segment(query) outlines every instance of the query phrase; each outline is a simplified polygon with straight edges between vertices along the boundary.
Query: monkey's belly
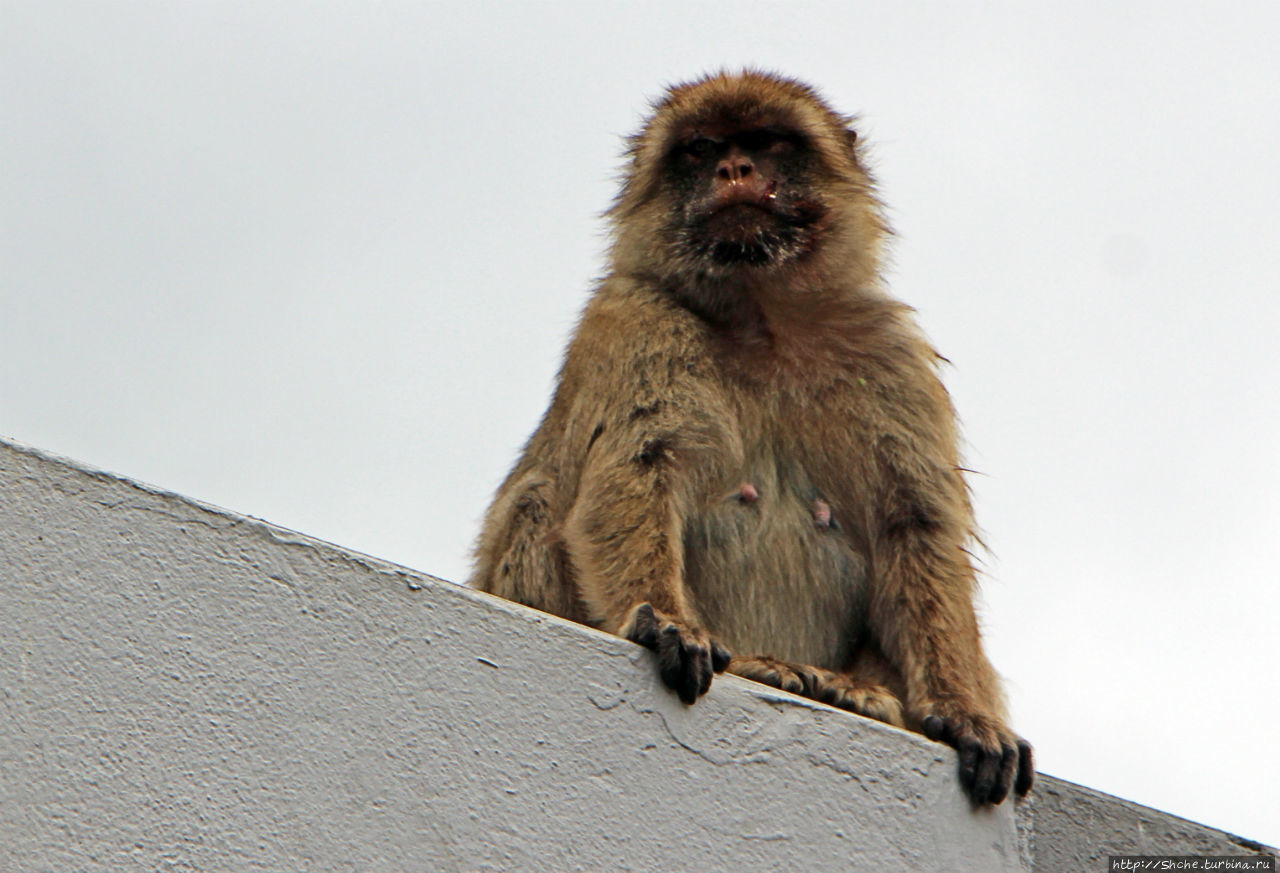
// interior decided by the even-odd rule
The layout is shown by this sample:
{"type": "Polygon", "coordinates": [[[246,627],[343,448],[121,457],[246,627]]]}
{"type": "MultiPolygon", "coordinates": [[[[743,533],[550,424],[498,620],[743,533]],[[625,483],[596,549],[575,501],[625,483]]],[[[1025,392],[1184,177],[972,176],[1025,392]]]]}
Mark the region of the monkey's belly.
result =
{"type": "Polygon", "coordinates": [[[782,489],[748,487],[748,493],[736,492],[711,504],[689,521],[685,533],[685,578],[708,630],[720,637],[735,655],[765,655],[837,670],[847,667],[858,644],[866,610],[866,562],[829,518],[823,519],[822,504],[782,489]]]}

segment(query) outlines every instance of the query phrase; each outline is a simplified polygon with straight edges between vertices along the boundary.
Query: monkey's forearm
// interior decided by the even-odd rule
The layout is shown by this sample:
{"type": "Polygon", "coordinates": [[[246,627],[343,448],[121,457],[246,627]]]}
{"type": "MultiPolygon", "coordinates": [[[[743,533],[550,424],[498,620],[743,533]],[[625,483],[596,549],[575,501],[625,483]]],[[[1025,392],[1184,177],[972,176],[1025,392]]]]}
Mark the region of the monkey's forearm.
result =
{"type": "Polygon", "coordinates": [[[898,666],[905,684],[908,719],[917,723],[939,704],[952,702],[967,709],[998,717],[1003,716],[1001,702],[991,692],[987,679],[990,669],[982,652],[976,618],[972,606],[973,575],[958,545],[915,533],[899,537],[877,561],[877,577],[871,605],[873,625],[881,629],[881,644],[888,658],[898,666]]]}
{"type": "Polygon", "coordinates": [[[664,615],[690,623],[696,623],[683,582],[684,559],[681,521],[668,458],[646,457],[643,453],[632,459],[599,466],[585,473],[580,493],[565,523],[565,544],[577,576],[579,589],[593,619],[610,632],[625,633],[635,607],[647,602],[664,615]]]}
{"type": "Polygon", "coordinates": [[[897,664],[905,682],[907,723],[933,739],[951,744],[958,752],[961,784],[976,803],[1000,803],[1011,791],[1023,796],[1031,786],[1034,770],[1031,746],[1008,728],[998,680],[983,651],[972,603],[973,576],[959,543],[934,531],[913,530],[898,537],[877,576],[872,605],[874,623],[881,628],[881,644],[887,656],[897,664]]]}
{"type": "Polygon", "coordinates": [[[731,655],[702,629],[683,584],[684,552],[679,473],[666,449],[650,439],[632,459],[597,465],[585,475],[582,489],[565,525],[565,543],[577,577],[579,591],[593,619],[605,628],[656,652],[661,679],[689,705],[709,689],[713,675],[726,669],[731,655]]]}

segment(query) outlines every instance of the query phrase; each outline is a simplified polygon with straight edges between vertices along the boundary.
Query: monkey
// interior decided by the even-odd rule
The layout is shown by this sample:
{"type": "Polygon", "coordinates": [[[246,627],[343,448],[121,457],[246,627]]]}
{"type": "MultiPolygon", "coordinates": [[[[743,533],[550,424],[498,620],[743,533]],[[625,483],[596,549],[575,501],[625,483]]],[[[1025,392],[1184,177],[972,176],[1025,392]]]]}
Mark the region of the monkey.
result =
{"type": "Polygon", "coordinates": [[[567,349],[551,404],[488,509],[476,547],[472,587],[622,636],[654,651],[661,680],[688,705],[707,692],[716,673],[728,672],[924,734],[957,749],[961,785],[976,806],[1027,794],[1033,779],[1032,746],[1009,729],[998,676],[984,653],[974,606],[976,576],[968,546],[977,536],[952,402],[938,375],[940,357],[913,320],[914,310],[890,296],[881,274],[889,228],[852,118],[836,113],[812,86],[767,71],[719,72],[669,89],[629,144],[622,187],[607,215],[612,230],[607,272],[592,293],[567,349]]]}

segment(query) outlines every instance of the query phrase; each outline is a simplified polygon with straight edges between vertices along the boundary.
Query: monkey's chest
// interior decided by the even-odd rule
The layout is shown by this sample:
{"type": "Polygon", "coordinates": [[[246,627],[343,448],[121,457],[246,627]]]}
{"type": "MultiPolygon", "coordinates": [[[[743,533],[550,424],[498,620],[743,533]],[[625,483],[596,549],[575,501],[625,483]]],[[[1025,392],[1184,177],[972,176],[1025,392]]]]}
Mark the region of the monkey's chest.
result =
{"type": "Polygon", "coordinates": [[[712,495],[689,518],[685,531],[686,581],[707,624],[736,654],[767,655],[832,668],[844,666],[853,653],[866,604],[866,559],[853,548],[838,514],[820,491],[800,470],[779,470],[775,464],[749,464],[739,481],[712,495]]]}

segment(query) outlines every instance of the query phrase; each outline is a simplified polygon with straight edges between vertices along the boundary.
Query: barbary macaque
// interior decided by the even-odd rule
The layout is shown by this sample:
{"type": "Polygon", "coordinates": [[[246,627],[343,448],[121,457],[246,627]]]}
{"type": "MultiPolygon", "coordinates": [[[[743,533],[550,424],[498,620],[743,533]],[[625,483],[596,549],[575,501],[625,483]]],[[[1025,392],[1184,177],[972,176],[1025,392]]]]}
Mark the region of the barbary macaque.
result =
{"type": "Polygon", "coordinates": [[[889,233],[851,121],[833,111],[809,86],[770,73],[718,74],[670,89],[630,144],[626,180],[610,212],[613,234],[609,270],[587,305],[567,352],[551,406],[494,500],[480,537],[472,586],[627,638],[655,651],[661,678],[685,703],[693,703],[723,670],[928,735],[958,749],[962,785],[975,803],[1000,803],[1011,790],[1025,795],[1033,780],[1031,746],[1008,729],[999,680],[984,653],[974,609],[975,573],[966,546],[974,537],[973,511],[960,463],[953,405],[936,372],[939,356],[915,325],[910,308],[888,296],[881,279],[882,251],[889,233]]]}

